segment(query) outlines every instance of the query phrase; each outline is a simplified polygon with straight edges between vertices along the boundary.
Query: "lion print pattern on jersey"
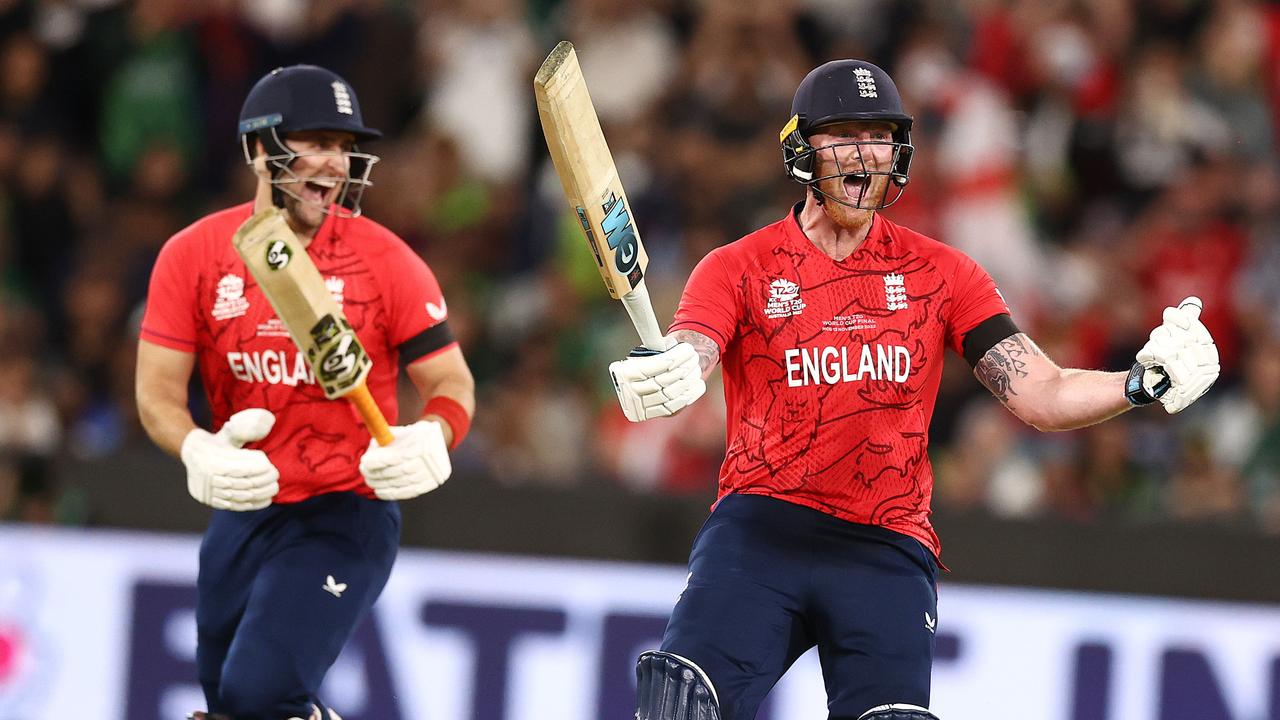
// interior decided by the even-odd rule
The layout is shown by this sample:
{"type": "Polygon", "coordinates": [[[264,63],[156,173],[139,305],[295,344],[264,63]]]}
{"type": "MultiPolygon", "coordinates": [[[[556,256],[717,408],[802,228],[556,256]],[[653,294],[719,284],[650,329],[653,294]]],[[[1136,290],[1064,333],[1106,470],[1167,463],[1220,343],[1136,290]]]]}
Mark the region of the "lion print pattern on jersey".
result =
{"type": "Polygon", "coordinates": [[[737,289],[746,304],[734,343],[725,351],[741,365],[740,416],[745,419],[738,436],[730,439],[726,465],[749,486],[798,497],[846,517],[854,506],[875,508],[863,522],[890,524],[927,513],[931,477],[926,455],[928,422],[932,406],[930,374],[939,372],[950,300],[943,277],[930,261],[885,241],[866,243],[842,263],[784,242],[760,268],[746,272],[737,289]],[[778,312],[778,286],[790,290],[793,283],[798,296],[785,316],[778,312]],[[852,501],[842,507],[830,507],[842,497],[852,501]]]}

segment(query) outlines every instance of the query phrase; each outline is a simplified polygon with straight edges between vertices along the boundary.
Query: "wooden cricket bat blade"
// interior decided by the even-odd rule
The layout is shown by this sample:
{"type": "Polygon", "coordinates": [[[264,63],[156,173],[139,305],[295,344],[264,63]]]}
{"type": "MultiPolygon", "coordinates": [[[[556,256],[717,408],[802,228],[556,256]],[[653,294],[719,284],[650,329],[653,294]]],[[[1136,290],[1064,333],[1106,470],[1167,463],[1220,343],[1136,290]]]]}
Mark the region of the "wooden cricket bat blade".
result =
{"type": "Polygon", "coordinates": [[[662,332],[653,313],[644,280],[648,258],[633,218],[631,208],[589,94],[573,45],[565,40],[555,46],[535,75],[534,88],[539,116],[552,161],[567,199],[575,214],[610,296],[622,301],[645,346],[658,350],[665,349],[662,332]]]}
{"type": "Polygon", "coordinates": [[[233,237],[233,245],[303,356],[326,396],[331,399],[345,397],[355,406],[373,437],[383,446],[394,440],[385,418],[368,392],[366,381],[372,362],[310,257],[289,226],[278,208],[270,207],[253,215],[238,228],[233,237]]]}

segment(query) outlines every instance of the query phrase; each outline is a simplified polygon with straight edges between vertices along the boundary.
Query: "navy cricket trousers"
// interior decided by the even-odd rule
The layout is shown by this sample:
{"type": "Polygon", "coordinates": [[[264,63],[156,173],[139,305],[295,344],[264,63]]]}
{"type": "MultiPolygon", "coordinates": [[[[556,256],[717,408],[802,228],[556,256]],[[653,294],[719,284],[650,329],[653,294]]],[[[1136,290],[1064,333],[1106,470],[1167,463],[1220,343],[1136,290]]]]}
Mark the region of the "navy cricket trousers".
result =
{"type": "Polygon", "coordinates": [[[813,509],[764,496],[734,494],[722,498],[695,539],[689,562],[690,577],[666,628],[661,649],[691,659],[707,673],[719,696],[723,720],[751,720],[770,689],[800,655],[817,645],[832,718],[855,718],[874,706],[896,702],[928,707],[936,618],[936,563],[931,553],[917,540],[883,528],[844,521],[813,509]]]}
{"type": "Polygon", "coordinates": [[[214,511],[201,546],[196,617],[198,630],[197,667],[210,712],[227,714],[239,720],[279,720],[310,715],[313,704],[325,708],[316,695],[320,683],[363,616],[368,612],[388,579],[399,544],[400,514],[398,504],[373,500],[350,493],[334,493],[251,512],[214,511]]]}

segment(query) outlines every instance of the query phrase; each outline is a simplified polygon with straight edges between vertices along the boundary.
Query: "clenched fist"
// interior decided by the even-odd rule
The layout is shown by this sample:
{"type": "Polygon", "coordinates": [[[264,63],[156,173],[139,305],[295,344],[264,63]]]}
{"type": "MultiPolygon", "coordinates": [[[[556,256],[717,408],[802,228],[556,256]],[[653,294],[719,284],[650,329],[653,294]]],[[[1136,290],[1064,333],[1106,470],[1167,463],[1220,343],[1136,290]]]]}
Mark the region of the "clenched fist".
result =
{"type": "Polygon", "coordinates": [[[644,348],[637,348],[625,359],[611,363],[609,369],[623,412],[630,421],[639,422],[653,418],[673,415],[702,396],[706,389],[697,352],[689,343],[679,342],[660,354],[644,348]]]}
{"type": "Polygon", "coordinates": [[[244,444],[262,439],[270,432],[275,420],[274,415],[265,409],[251,408],[233,414],[216,434],[197,428],[187,434],[179,452],[187,471],[188,489],[193,498],[216,509],[247,511],[262,509],[269,505],[279,489],[279,473],[262,450],[243,449],[244,444]]]}
{"type": "Polygon", "coordinates": [[[1150,404],[1158,399],[1169,414],[1180,412],[1205,393],[1220,375],[1219,355],[1212,337],[1199,318],[1203,303],[1194,296],[1185,299],[1176,308],[1170,307],[1164,310],[1162,324],[1151,332],[1149,341],[1138,353],[1126,385],[1126,395],[1134,405],[1150,404]]]}
{"type": "Polygon", "coordinates": [[[419,496],[441,486],[451,474],[451,463],[440,423],[422,420],[407,426],[395,426],[390,428],[395,440],[386,446],[380,446],[373,440],[360,460],[360,471],[368,485],[380,500],[404,500],[419,496]]]}

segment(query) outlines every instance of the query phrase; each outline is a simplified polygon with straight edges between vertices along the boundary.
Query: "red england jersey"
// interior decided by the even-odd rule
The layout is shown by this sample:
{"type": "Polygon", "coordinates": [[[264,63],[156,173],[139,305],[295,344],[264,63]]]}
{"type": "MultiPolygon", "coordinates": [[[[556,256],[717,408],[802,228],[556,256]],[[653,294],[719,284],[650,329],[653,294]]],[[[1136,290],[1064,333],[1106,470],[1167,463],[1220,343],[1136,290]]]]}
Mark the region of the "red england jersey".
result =
{"type": "Polygon", "coordinates": [[[933,478],[927,454],[927,434],[941,376],[945,347],[961,354],[964,335],[989,317],[1010,312],[989,275],[961,252],[875,215],[867,238],[850,257],[837,262],[813,245],[800,228],[793,212],[784,219],[709,253],[692,272],[671,329],[701,332],[719,344],[728,414],[726,456],[719,475],[719,497],[734,493],[766,495],[813,508],[848,521],[882,526],[918,539],[937,556],[940,545],[929,521],[933,478]]]}
{"type": "MultiPolygon", "coordinates": [[[[373,498],[358,469],[358,461],[371,439],[350,402],[328,400],[290,337],[235,250],[230,239],[240,224],[252,214],[251,202],[207,216],[174,236],[163,247],[154,266],[140,335],[143,340],[177,350],[195,353],[202,383],[211,406],[215,430],[237,411],[257,407],[273,411],[277,421],[267,438],[248,446],[264,450],[281,475],[275,503],[297,502],[322,493],[352,491],[373,498]]],[[[306,250],[374,363],[366,380],[371,394],[387,418],[397,418],[396,383],[401,346],[446,320],[446,306],[436,279],[423,260],[392,232],[368,219],[328,217],[306,250]]],[[[456,344],[442,332],[435,347],[414,343],[415,360],[428,357],[456,344]]]]}

